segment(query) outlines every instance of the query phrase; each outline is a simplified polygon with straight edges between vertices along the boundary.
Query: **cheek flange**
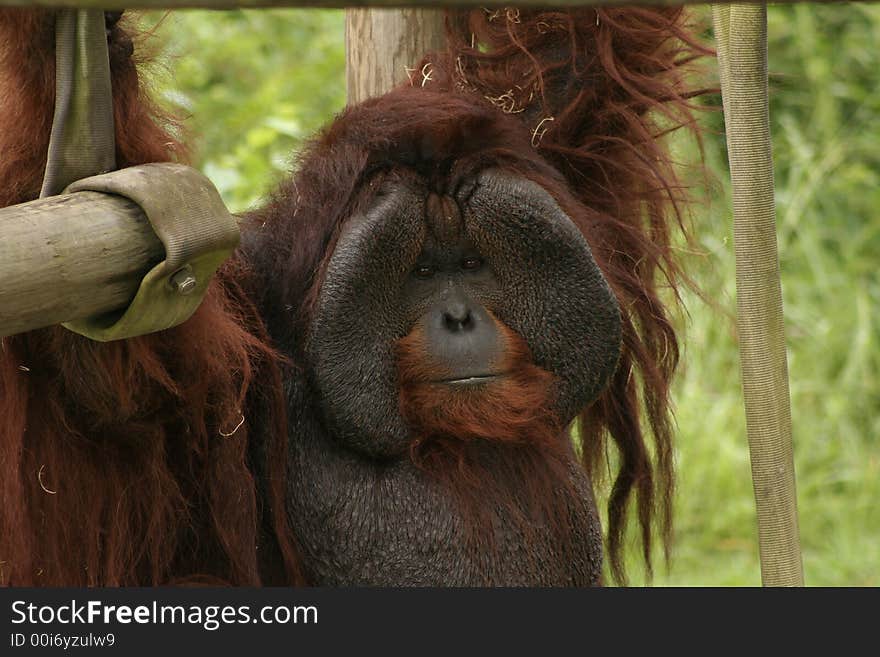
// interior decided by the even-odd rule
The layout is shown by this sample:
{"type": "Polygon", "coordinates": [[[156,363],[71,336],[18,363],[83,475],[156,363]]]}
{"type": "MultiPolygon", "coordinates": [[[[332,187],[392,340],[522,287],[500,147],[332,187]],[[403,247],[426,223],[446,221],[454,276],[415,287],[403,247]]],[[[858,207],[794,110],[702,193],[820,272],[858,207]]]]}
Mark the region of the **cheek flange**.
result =
{"type": "Polygon", "coordinates": [[[400,296],[406,279],[422,248],[425,237],[423,197],[402,186],[394,189],[363,215],[349,219],[345,225],[327,267],[306,348],[331,433],[346,446],[369,455],[388,456],[400,453],[409,445],[408,431],[400,416],[393,348],[396,341],[406,333],[411,322],[400,296]]]}
{"type": "MultiPolygon", "coordinates": [[[[483,173],[463,210],[465,231],[495,272],[499,289],[484,300],[500,321],[526,339],[536,365],[554,375],[557,388],[554,392],[559,419],[564,425],[601,393],[613,373],[620,355],[621,321],[617,301],[601,273],[582,234],[543,187],[495,170],[483,173]]],[[[414,319],[404,297],[407,279],[425,243],[424,196],[401,185],[379,201],[371,210],[346,222],[328,266],[306,348],[331,434],[348,448],[379,457],[402,454],[410,444],[410,434],[400,412],[394,345],[411,329],[414,319]]]]}
{"type": "Polygon", "coordinates": [[[621,343],[621,318],[617,300],[598,267],[583,235],[550,195],[538,184],[491,169],[481,174],[463,212],[466,231],[477,247],[488,259],[498,279],[500,291],[491,305],[501,321],[525,338],[537,365],[553,373],[558,379],[557,402],[560,419],[566,424],[605,388],[617,365],[621,343]]]}

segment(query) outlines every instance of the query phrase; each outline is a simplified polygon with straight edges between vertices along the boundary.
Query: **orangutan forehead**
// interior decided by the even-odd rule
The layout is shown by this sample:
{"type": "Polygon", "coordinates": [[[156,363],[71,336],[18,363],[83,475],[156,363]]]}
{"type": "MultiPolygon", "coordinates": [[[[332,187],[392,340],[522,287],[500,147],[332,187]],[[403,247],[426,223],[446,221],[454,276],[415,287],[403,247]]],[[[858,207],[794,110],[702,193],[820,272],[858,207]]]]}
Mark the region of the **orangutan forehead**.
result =
{"type": "Polygon", "coordinates": [[[427,227],[428,235],[441,245],[453,244],[459,241],[463,236],[465,228],[461,211],[456,200],[449,196],[430,193],[425,201],[425,220],[427,227]]]}

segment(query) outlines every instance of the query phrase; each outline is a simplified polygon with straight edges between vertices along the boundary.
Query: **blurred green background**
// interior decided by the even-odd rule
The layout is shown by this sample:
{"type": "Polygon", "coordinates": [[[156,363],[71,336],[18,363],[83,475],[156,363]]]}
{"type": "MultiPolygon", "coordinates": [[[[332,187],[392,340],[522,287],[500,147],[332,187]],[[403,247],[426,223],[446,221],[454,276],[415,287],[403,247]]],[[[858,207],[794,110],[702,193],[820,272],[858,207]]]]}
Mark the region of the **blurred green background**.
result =
{"type": "MultiPolygon", "coordinates": [[[[806,583],[810,585],[880,586],[880,143],[880,4],[804,5],[770,7],[771,115],[776,166],[779,236],[788,343],[799,504],[806,583]]],[[[162,99],[185,119],[199,167],[211,177],[232,209],[241,211],[254,204],[288,168],[297,145],[344,106],[344,17],[341,11],[269,10],[148,14],[144,24],[152,30],[144,45],[161,55],[151,83],[162,99]]],[[[685,351],[675,390],[679,482],[676,500],[676,537],[670,569],[656,568],[656,585],[759,585],[760,581],[754,512],[736,344],[733,248],[721,113],[706,114],[705,160],[711,176],[693,175],[697,199],[692,218],[696,248],[681,250],[688,271],[711,304],[688,292],[681,322],[685,351]]],[[[684,162],[696,163],[700,154],[691,142],[680,137],[673,144],[684,162]]],[[[636,549],[629,559],[632,584],[644,582],[636,549]]]]}

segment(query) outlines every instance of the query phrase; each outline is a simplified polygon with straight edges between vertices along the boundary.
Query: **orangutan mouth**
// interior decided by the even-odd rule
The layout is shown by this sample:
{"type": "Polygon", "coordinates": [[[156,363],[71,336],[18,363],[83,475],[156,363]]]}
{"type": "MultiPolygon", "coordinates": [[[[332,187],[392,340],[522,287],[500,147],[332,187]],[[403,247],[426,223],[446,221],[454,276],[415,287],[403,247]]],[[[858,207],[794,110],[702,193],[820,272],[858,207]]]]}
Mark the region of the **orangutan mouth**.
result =
{"type": "Polygon", "coordinates": [[[499,379],[503,376],[503,372],[498,374],[486,374],[476,375],[459,378],[447,379],[436,381],[434,383],[449,385],[469,385],[484,384],[499,379]]]}

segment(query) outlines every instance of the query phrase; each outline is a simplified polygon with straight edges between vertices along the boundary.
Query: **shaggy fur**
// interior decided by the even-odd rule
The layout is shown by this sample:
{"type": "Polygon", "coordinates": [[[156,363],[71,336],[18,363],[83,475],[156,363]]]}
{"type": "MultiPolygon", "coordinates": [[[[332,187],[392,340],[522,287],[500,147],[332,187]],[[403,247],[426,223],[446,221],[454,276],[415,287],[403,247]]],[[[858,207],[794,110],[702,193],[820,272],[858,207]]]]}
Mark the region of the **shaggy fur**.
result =
{"type": "Polygon", "coordinates": [[[674,293],[680,276],[670,243],[686,197],[660,137],[677,127],[693,125],[691,98],[698,93],[686,85],[687,65],[705,52],[688,32],[686,13],[679,7],[551,11],[469,11],[450,14],[451,51],[427,56],[405,87],[348,109],[301,154],[298,174],[280,187],[268,204],[252,216],[256,231],[270,235],[259,258],[264,277],[282,279],[268,288],[260,303],[272,334],[291,351],[293,360],[304,363],[302,350],[328,263],[345,220],[372,206],[385,185],[415,172],[440,194],[454,192],[483,169],[495,167],[532,180],[548,191],[583,233],[623,312],[623,348],[615,376],[600,398],[581,410],[578,423],[581,462],[594,481],[604,477],[607,437],[619,450],[619,465],[608,502],[608,551],[613,575],[623,582],[621,544],[627,511],[634,497],[645,557],[649,570],[655,526],[669,549],[674,471],[668,389],[678,361],[678,341],[659,292],[664,285],[674,293]]]}
{"type": "MultiPolygon", "coordinates": [[[[185,581],[211,581],[253,585],[262,582],[261,565],[284,559],[288,568],[270,567],[282,581],[297,581],[295,562],[283,509],[284,437],[279,375],[257,316],[234,282],[244,274],[240,263],[232,263],[218,275],[196,315],[182,326],[158,334],[112,343],[95,343],[57,327],[2,339],[0,364],[0,585],[32,586],[153,585],[185,581]],[[266,407],[270,425],[260,430],[271,437],[268,445],[251,445],[247,407],[256,404],[266,407]],[[250,461],[265,450],[274,455],[265,488],[268,505],[261,504],[250,461]]],[[[39,194],[53,111],[54,89],[54,13],[47,11],[1,9],[0,26],[0,206],[33,200],[39,194]]],[[[183,149],[168,131],[168,123],[146,98],[131,57],[131,40],[123,27],[117,24],[109,34],[118,166],[183,158],[183,149]]]]}
{"type": "MultiPolygon", "coordinates": [[[[256,231],[272,235],[254,273],[237,261],[221,271],[197,314],[180,328],[120,343],[96,344],[56,327],[3,339],[0,358],[0,585],[143,585],[200,580],[246,584],[301,580],[283,506],[285,450],[279,372],[251,301],[260,307],[269,330],[294,361],[288,379],[303,376],[303,347],[328,261],[345,219],[374,204],[384,184],[414,169],[446,194],[491,166],[528,178],[548,191],[585,236],[623,311],[623,351],[613,380],[599,399],[580,411],[580,459],[593,480],[603,474],[607,436],[620,451],[620,463],[609,501],[608,548],[613,573],[623,579],[620,548],[626,512],[634,495],[648,564],[654,524],[668,542],[673,481],[668,392],[679,354],[676,337],[659,295],[660,281],[675,289],[678,271],[669,241],[684,196],[659,137],[678,126],[692,124],[684,68],[701,50],[691,37],[680,8],[476,11],[451,13],[451,50],[430,56],[415,70],[411,86],[349,109],[304,152],[302,169],[252,218],[256,231]],[[237,286],[247,281],[247,297],[237,286]]],[[[1,9],[0,22],[0,207],[38,196],[51,123],[54,86],[52,12],[1,9]]],[[[184,153],[140,88],[124,27],[113,28],[111,46],[119,166],[182,158],[184,153]]],[[[506,418],[507,447],[529,451],[493,473],[500,490],[529,490],[538,460],[532,447],[544,431],[531,431],[525,445],[515,419],[506,418]]],[[[404,400],[404,410],[434,443],[443,433],[404,400]]],[[[472,418],[466,432],[482,434],[482,421],[472,418]]],[[[430,450],[417,452],[415,462],[428,463],[430,450]]]]}
{"type": "Polygon", "coordinates": [[[645,560],[650,573],[653,523],[655,518],[668,555],[674,485],[669,390],[679,355],[677,336],[658,292],[664,285],[675,295],[681,275],[671,247],[673,225],[683,228],[681,209],[687,200],[661,136],[683,126],[694,128],[691,99],[705,91],[689,87],[689,63],[710,52],[695,40],[683,7],[582,9],[566,11],[484,10],[455,14],[449,25],[454,46],[451,55],[437,58],[436,83],[475,93],[526,123],[536,151],[565,177],[568,188],[591,215],[580,225],[600,266],[624,310],[623,350],[615,378],[600,399],[582,412],[578,425],[583,463],[595,482],[607,471],[605,437],[610,437],[620,453],[619,466],[608,503],[608,545],[612,572],[618,580],[625,580],[620,553],[627,509],[634,492],[645,560]],[[646,434],[653,435],[653,457],[647,445],[646,434]]]}
{"type": "Polygon", "coordinates": [[[517,517],[522,512],[515,502],[526,502],[527,510],[519,520],[524,529],[541,522],[552,522],[557,536],[564,539],[568,518],[561,514],[557,496],[560,489],[571,491],[566,463],[571,459],[571,448],[553,410],[554,376],[533,363],[527,344],[523,339],[496,319],[495,323],[504,340],[503,358],[497,369],[506,373],[503,379],[461,389],[435,383],[446,375],[441,365],[432,362],[425,347],[423,332],[419,326],[397,343],[396,358],[399,375],[401,413],[415,435],[409,456],[417,467],[439,480],[455,494],[471,519],[468,525],[472,530],[487,526],[486,509],[504,509],[507,515],[517,517]]]}

